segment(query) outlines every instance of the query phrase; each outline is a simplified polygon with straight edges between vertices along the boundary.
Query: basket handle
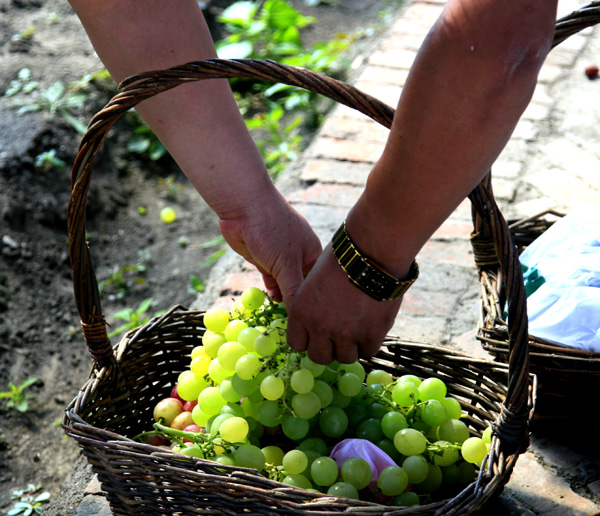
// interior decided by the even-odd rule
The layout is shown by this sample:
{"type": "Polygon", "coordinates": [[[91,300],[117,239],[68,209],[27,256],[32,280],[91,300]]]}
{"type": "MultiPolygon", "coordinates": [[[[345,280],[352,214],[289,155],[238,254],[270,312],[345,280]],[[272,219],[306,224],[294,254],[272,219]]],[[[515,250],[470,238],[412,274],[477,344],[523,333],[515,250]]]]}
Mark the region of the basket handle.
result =
{"type": "MultiPolygon", "coordinates": [[[[213,78],[253,78],[297,86],[322,95],[361,112],[389,129],[395,112],[391,107],[345,83],[305,69],[288,66],[268,60],[226,60],[214,59],[191,63],[166,70],[143,73],[125,79],[120,86],[120,90],[102,110],[93,117],[83,138],[73,166],[71,179],[72,191],[67,214],[70,258],[73,277],[74,295],[87,348],[98,367],[114,362],[113,350],[107,335],[106,324],[102,312],[97,280],[85,236],[85,207],[92,174],[93,161],[111,126],[127,111],[142,101],[184,83],[213,78]]],[[[509,390],[505,405],[507,414],[522,414],[523,426],[516,434],[522,435],[526,433],[527,394],[526,389],[528,373],[527,324],[522,311],[511,305],[523,305],[524,293],[522,277],[514,272],[516,251],[506,224],[490,191],[482,184],[469,196],[477,211],[491,227],[497,256],[501,259],[503,273],[518,286],[519,282],[522,292],[509,295],[509,313],[511,317],[509,328],[509,390]]],[[[555,38],[555,45],[584,28],[596,24],[600,15],[599,0],[559,21],[555,38]]]]}

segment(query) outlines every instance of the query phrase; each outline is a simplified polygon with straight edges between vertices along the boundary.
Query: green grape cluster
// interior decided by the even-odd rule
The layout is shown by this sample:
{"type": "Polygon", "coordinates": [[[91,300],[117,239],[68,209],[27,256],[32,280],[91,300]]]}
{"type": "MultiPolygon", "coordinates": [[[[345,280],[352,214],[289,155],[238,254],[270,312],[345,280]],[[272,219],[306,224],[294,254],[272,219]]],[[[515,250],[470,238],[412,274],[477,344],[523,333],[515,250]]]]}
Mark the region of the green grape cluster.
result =
{"type": "Polygon", "coordinates": [[[290,348],[286,341],[287,314],[283,305],[274,302],[259,289],[247,288],[230,311],[216,307],[205,312],[203,342],[192,350],[189,368],[181,373],[169,397],[159,401],[154,409],[155,429],[138,436],[148,443],[167,447],[179,453],[209,459],[227,465],[253,468],[271,478],[290,485],[338,496],[370,500],[393,505],[415,505],[442,496],[452,496],[473,480],[490,448],[491,427],[481,437],[473,435],[461,419],[462,409],[458,399],[447,395],[446,383],[435,377],[421,379],[413,374],[396,378],[383,369],[366,371],[361,363],[320,365],[290,348]],[[362,439],[378,447],[392,462],[380,471],[374,471],[365,457],[355,456],[337,462],[330,455],[333,447],[344,439],[362,439]]]}

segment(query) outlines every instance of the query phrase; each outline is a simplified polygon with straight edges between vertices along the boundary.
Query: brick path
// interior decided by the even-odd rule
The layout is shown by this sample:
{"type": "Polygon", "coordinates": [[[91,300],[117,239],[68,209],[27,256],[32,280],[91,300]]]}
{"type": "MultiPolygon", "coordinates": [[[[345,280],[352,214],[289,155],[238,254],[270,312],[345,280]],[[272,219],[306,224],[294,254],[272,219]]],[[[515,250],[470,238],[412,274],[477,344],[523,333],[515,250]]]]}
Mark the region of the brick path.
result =
{"type": "MultiPolygon", "coordinates": [[[[595,124],[600,119],[597,98],[599,82],[587,81],[582,70],[596,54],[598,31],[589,29],[569,39],[552,52],[542,70],[533,100],[519,123],[511,140],[494,168],[494,192],[506,217],[533,215],[547,208],[569,210],[581,204],[600,201],[599,181],[593,181],[600,155],[600,144],[595,124]]],[[[489,358],[475,339],[478,310],[479,287],[468,237],[471,230],[470,205],[466,201],[449,218],[420,253],[421,277],[405,297],[401,313],[391,332],[406,339],[454,346],[474,355],[489,358]]],[[[364,186],[368,172],[382,151],[388,131],[350,108],[337,106],[328,117],[312,146],[305,152],[299,173],[303,186],[289,194],[288,199],[309,220],[325,246],[364,186]]],[[[593,436],[581,436],[597,447],[583,452],[558,440],[534,435],[531,447],[519,460],[510,482],[503,493],[485,513],[490,515],[591,516],[600,514],[600,452],[593,436]]],[[[355,86],[393,106],[421,42],[441,10],[443,1],[414,1],[402,10],[374,53],[364,57],[355,86]]],[[[205,308],[208,302],[231,307],[231,298],[250,285],[261,286],[261,276],[235,257],[228,257],[225,270],[215,269],[211,294],[198,300],[197,305],[205,308]]],[[[97,481],[92,481],[76,516],[110,514],[97,481]]],[[[587,3],[576,0],[563,0],[559,7],[559,17],[587,3]]]]}

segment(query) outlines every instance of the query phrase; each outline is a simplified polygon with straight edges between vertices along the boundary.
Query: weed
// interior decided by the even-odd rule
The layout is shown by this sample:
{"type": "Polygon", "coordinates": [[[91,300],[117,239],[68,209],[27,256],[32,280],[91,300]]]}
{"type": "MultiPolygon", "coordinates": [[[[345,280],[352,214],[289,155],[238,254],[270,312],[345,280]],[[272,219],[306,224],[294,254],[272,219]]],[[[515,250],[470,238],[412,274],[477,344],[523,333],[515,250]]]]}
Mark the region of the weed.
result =
{"type": "MultiPolygon", "coordinates": [[[[128,330],[134,329],[148,322],[150,318],[146,316],[146,313],[154,303],[154,298],[147,298],[141,302],[137,309],[127,308],[115,313],[113,318],[125,321],[125,323],[118,327],[107,336],[110,338],[116,335],[124,332],[128,330]]],[[[164,311],[154,313],[154,317],[161,315],[164,311]]]]}
{"type": "Polygon", "coordinates": [[[13,408],[22,413],[26,412],[29,408],[28,399],[32,394],[23,392],[37,381],[37,378],[31,378],[25,380],[18,385],[16,385],[12,382],[9,381],[9,385],[10,391],[0,392],[0,398],[8,398],[6,406],[9,410],[13,408]]]}
{"type": "Polygon", "coordinates": [[[269,102],[268,105],[270,109],[263,113],[255,114],[253,118],[246,121],[247,127],[251,130],[262,130],[261,133],[267,137],[258,137],[256,143],[262,155],[266,165],[272,176],[276,178],[282,170],[283,171],[288,163],[296,159],[301,149],[302,136],[292,134],[302,122],[302,117],[297,115],[291,123],[284,125],[281,124],[285,111],[282,107],[273,102],[269,102]]]}
{"type": "Polygon", "coordinates": [[[43,503],[47,503],[51,497],[50,493],[46,491],[38,493],[42,487],[41,485],[28,484],[27,488],[13,491],[11,498],[13,500],[18,500],[12,509],[8,511],[7,516],[14,516],[22,514],[24,516],[29,516],[35,513],[40,515],[42,512],[42,507],[43,503]]]}
{"type": "Polygon", "coordinates": [[[104,292],[107,289],[111,291],[116,299],[121,299],[126,296],[133,284],[144,285],[148,282],[140,275],[145,274],[147,267],[146,263],[150,260],[150,255],[147,250],[138,252],[138,262],[134,264],[130,265],[115,266],[108,271],[108,277],[99,282],[98,288],[100,293],[104,292]]]}
{"type": "Polygon", "coordinates": [[[67,165],[64,161],[56,156],[56,149],[50,149],[52,150],[45,151],[36,156],[34,163],[35,168],[49,170],[54,168],[57,169],[62,169],[67,165]]]}
{"type": "Polygon", "coordinates": [[[86,75],[76,82],[65,85],[62,81],[55,82],[43,91],[38,91],[38,84],[31,79],[31,71],[25,68],[20,71],[16,80],[11,82],[11,86],[4,95],[9,96],[14,96],[19,93],[26,95],[22,98],[15,99],[12,104],[19,108],[16,114],[21,115],[33,112],[46,111],[51,116],[60,115],[80,134],[85,134],[87,128],[85,124],[78,120],[72,110],[81,110],[84,106],[89,94],[88,88],[90,83],[95,80],[105,79],[107,72],[102,71],[86,75]]]}
{"type": "Polygon", "coordinates": [[[176,202],[178,198],[178,190],[184,186],[182,184],[178,184],[176,180],[177,175],[174,173],[166,177],[159,178],[158,183],[167,193],[166,197],[176,202]]]}
{"type": "Polygon", "coordinates": [[[19,93],[23,93],[27,94],[30,93],[38,87],[38,82],[33,80],[31,70],[27,68],[23,68],[18,72],[17,79],[11,80],[9,88],[5,92],[4,96],[9,97],[13,96],[19,93]]]}
{"type": "Polygon", "coordinates": [[[205,284],[198,275],[193,274],[189,275],[189,280],[188,293],[194,295],[203,292],[205,288],[205,284]]]}
{"type": "Polygon", "coordinates": [[[167,150],[154,133],[145,123],[141,117],[134,111],[130,113],[130,121],[135,127],[133,134],[127,145],[128,151],[145,156],[152,161],[158,161],[167,154],[167,150]]]}

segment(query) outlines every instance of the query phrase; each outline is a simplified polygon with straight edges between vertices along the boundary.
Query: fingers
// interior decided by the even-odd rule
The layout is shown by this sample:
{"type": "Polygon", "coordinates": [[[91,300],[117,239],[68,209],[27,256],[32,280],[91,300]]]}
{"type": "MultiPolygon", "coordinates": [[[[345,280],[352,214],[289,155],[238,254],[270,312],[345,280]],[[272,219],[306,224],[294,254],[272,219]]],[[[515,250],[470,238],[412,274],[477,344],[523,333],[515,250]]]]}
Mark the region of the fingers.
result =
{"type": "Polygon", "coordinates": [[[273,300],[277,302],[281,302],[283,298],[281,290],[275,278],[271,275],[266,273],[262,273],[263,282],[268,294],[273,300]]]}

